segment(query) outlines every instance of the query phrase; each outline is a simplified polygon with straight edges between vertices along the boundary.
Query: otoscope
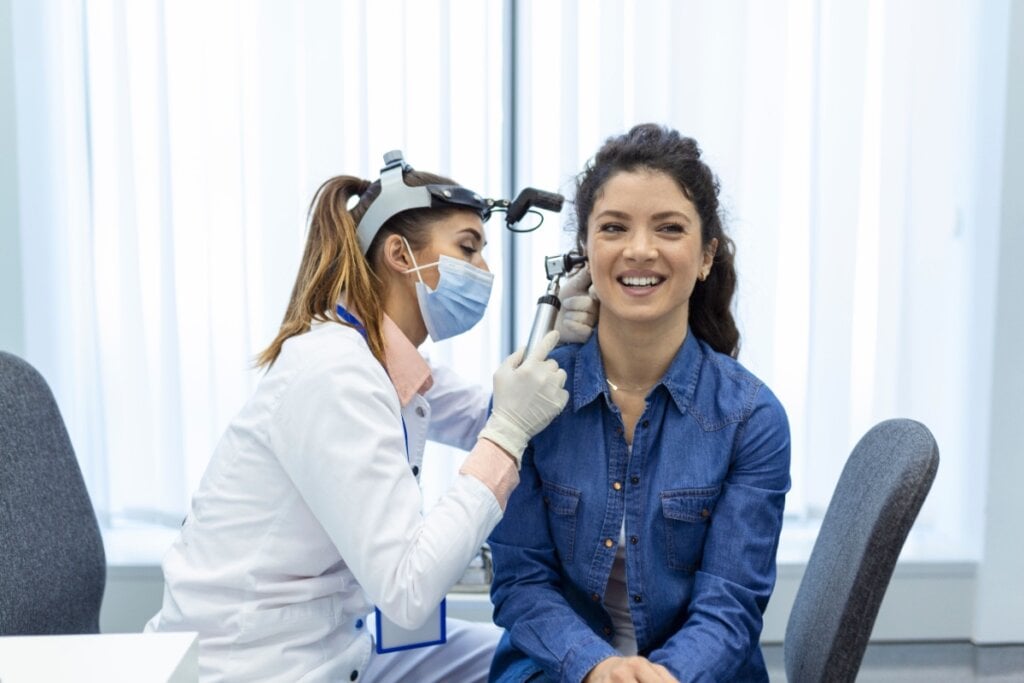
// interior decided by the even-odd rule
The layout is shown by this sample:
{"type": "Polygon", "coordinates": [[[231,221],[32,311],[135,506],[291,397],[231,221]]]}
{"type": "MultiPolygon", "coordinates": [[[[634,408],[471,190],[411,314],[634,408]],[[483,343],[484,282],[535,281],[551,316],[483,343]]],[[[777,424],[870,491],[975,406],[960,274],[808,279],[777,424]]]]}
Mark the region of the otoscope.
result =
{"type": "Polygon", "coordinates": [[[558,295],[562,276],[586,262],[586,256],[573,252],[547,257],[545,261],[545,269],[549,284],[545,294],[538,299],[537,308],[526,347],[524,356],[530,354],[535,347],[546,334],[554,328],[557,315],[561,305],[558,295]]]}

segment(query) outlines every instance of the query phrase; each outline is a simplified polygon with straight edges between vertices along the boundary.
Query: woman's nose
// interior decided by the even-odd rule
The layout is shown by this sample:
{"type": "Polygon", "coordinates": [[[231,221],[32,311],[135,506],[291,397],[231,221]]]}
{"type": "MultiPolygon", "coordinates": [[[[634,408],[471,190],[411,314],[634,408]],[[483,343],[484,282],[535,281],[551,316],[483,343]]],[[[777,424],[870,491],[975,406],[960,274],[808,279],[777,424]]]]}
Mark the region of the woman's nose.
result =
{"type": "Polygon", "coordinates": [[[645,230],[633,230],[629,236],[624,252],[624,256],[628,259],[641,261],[652,260],[657,257],[657,251],[650,234],[645,230]]]}

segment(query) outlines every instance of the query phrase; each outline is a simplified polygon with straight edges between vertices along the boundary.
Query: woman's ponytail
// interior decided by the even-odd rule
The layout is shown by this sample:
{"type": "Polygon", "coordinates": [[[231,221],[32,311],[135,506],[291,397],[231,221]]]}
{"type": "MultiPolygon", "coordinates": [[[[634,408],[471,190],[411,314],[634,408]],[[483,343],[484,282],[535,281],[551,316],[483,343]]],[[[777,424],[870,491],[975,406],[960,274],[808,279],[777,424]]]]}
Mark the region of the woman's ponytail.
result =
{"type": "Polygon", "coordinates": [[[350,311],[363,323],[369,347],[374,356],[383,364],[385,356],[382,328],[383,308],[379,281],[361,250],[356,234],[356,220],[347,208],[351,197],[364,195],[372,184],[368,181],[351,176],[336,176],[322,184],[315,195],[309,211],[309,231],[303,255],[287,309],[278,334],[268,347],[257,357],[256,364],[260,367],[269,366],[276,360],[286,340],[309,330],[312,321],[340,321],[335,308],[343,292],[350,311]]]}

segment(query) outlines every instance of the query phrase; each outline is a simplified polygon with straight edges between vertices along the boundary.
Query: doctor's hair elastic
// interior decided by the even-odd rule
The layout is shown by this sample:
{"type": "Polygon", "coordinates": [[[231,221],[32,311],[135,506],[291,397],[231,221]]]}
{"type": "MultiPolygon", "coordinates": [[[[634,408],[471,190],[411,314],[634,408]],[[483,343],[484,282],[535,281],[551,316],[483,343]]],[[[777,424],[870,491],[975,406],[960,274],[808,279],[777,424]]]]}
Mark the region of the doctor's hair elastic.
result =
{"type": "Polygon", "coordinates": [[[714,238],[718,243],[710,273],[706,279],[697,281],[689,303],[689,323],[695,334],[718,351],[736,358],[739,350],[739,333],[730,307],[737,283],[734,264],[735,244],[724,232],[719,201],[719,180],[701,158],[701,150],[693,138],[683,136],[676,130],[656,123],[638,124],[624,134],[608,138],[577,178],[575,197],[576,242],[580,253],[586,253],[587,224],[597,198],[604,186],[611,177],[620,172],[647,171],[664,173],[673,179],[687,198],[692,202],[700,218],[702,243],[706,248],[714,238]]]}

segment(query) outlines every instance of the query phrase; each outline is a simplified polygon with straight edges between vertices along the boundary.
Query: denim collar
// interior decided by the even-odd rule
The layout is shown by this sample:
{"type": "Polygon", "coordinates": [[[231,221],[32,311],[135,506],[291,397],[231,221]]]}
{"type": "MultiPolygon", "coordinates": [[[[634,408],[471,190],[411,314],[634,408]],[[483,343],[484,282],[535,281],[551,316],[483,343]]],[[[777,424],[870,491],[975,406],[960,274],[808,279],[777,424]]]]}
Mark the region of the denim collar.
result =
{"type": "MultiPolygon", "coordinates": [[[[692,402],[705,353],[702,344],[688,327],[684,342],[663,377],[650,389],[651,394],[661,386],[667,390],[680,411],[684,413],[692,402]]],[[[598,336],[597,329],[577,352],[573,384],[573,410],[577,411],[602,395],[611,405],[611,396],[597,341],[598,336]]]]}

